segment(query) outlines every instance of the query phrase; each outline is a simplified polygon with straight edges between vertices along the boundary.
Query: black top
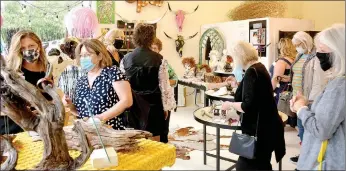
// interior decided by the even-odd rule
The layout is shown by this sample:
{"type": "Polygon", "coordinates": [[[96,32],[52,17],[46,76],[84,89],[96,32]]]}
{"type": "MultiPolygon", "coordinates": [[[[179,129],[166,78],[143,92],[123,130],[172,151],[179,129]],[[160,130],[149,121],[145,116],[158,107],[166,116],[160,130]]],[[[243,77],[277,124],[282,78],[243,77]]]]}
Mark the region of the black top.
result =
{"type": "MultiPolygon", "coordinates": [[[[89,108],[93,115],[97,115],[102,113],[106,111],[115,105],[119,100],[119,99],[113,87],[112,82],[126,80],[125,76],[124,76],[116,66],[108,67],[103,69],[98,77],[94,81],[91,90],[89,87],[87,75],[82,76],[78,81],[75,91],[74,99],[74,103],[76,107],[78,112],[79,118],[90,117],[89,108]],[[88,107],[84,100],[86,99],[88,103],[88,107]]],[[[122,114],[119,116],[109,120],[105,123],[118,130],[126,128],[124,126],[122,114]]]]}
{"type": "MultiPolygon", "coordinates": [[[[40,72],[30,71],[22,67],[21,71],[22,71],[26,81],[27,81],[36,87],[36,85],[39,79],[44,78],[46,74],[45,72],[40,72]]],[[[9,118],[8,117],[9,132],[11,134],[15,134],[23,131],[24,130],[13,121],[9,118]]],[[[5,117],[7,117],[8,116],[1,116],[0,119],[0,133],[2,134],[6,134],[5,125],[5,117]]],[[[46,93],[41,93],[49,100],[53,99],[46,93]]]]}
{"type": "Polygon", "coordinates": [[[284,129],[282,120],[278,113],[277,107],[273,95],[273,90],[270,77],[264,65],[260,63],[256,63],[246,70],[244,77],[239,86],[235,94],[235,102],[242,102],[241,107],[244,112],[241,127],[243,133],[254,136],[256,131],[257,119],[259,119],[258,132],[257,136],[258,138],[256,150],[256,155],[262,152],[266,153],[271,152],[275,150],[275,155],[278,162],[285,154],[285,150],[284,129]]]}
{"type": "Polygon", "coordinates": [[[123,65],[126,72],[127,77],[130,81],[131,87],[135,93],[146,101],[150,106],[149,114],[148,118],[148,122],[146,130],[150,132],[155,136],[158,135],[163,134],[165,121],[164,118],[163,106],[161,96],[161,92],[159,86],[159,80],[158,76],[163,57],[159,54],[153,51],[148,48],[136,48],[134,51],[126,55],[123,59],[123,65]]]}
{"type": "MultiPolygon", "coordinates": [[[[274,71],[274,67],[276,66],[272,65],[271,66],[269,70],[271,75],[271,79],[273,77],[274,71]]],[[[291,62],[284,58],[279,58],[276,62],[279,60],[284,60],[282,61],[286,62],[290,67],[292,63],[291,62]]],[[[285,75],[289,75],[290,73],[290,69],[285,69],[284,74],[285,75]]]]}

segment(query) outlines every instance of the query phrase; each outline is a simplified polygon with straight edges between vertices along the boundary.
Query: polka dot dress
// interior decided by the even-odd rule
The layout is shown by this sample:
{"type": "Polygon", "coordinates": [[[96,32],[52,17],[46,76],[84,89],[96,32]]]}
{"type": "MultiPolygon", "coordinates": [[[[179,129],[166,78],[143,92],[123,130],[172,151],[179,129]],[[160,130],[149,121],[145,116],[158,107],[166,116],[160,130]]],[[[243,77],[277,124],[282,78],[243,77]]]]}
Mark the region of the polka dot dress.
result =
{"type": "MultiPolygon", "coordinates": [[[[91,115],[84,100],[85,98],[93,115],[101,114],[109,109],[115,105],[119,100],[119,99],[112,85],[113,82],[117,81],[126,80],[125,76],[121,72],[115,65],[111,67],[107,67],[102,70],[100,74],[95,80],[92,85],[92,89],[89,88],[87,75],[82,76],[78,81],[76,86],[74,98],[74,103],[76,107],[78,112],[79,118],[90,117],[91,115]]],[[[110,119],[105,123],[113,127],[113,129],[119,130],[123,130],[125,128],[122,116],[124,115],[122,114],[117,117],[110,119]]]]}

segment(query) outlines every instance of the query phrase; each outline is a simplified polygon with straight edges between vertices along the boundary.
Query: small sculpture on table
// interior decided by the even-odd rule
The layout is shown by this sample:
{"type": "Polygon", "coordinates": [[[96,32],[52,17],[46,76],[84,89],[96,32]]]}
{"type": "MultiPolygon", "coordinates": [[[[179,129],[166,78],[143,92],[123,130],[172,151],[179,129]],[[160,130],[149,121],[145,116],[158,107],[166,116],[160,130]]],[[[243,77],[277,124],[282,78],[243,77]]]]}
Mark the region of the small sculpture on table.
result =
{"type": "Polygon", "coordinates": [[[201,64],[203,65],[199,65],[197,70],[196,77],[200,79],[202,81],[206,80],[205,79],[205,74],[207,73],[211,73],[211,68],[206,64],[201,64]]]}
{"type": "Polygon", "coordinates": [[[211,58],[211,63],[210,65],[213,71],[223,71],[224,65],[225,65],[223,61],[222,62],[222,57],[219,53],[218,51],[214,50],[212,50],[209,54],[210,60],[211,58]]]}
{"type": "Polygon", "coordinates": [[[194,58],[192,57],[187,57],[182,60],[182,63],[185,69],[184,76],[184,78],[188,79],[193,78],[197,75],[195,74],[196,68],[196,63],[194,58]]]}
{"type": "Polygon", "coordinates": [[[227,72],[232,72],[233,70],[233,66],[232,68],[233,62],[233,58],[231,56],[227,55],[226,58],[226,63],[224,67],[224,71],[227,72]]]}

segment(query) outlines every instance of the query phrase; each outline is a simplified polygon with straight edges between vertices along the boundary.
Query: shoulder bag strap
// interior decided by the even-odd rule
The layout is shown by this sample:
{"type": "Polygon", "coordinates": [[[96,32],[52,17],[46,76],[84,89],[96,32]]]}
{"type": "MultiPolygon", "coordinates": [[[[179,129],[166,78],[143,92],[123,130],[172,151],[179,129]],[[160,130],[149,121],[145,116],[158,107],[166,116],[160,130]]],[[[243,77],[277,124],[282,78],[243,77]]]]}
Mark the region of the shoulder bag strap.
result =
{"type": "MultiPolygon", "coordinates": [[[[258,116],[257,120],[256,127],[255,137],[257,138],[258,129],[259,121],[259,112],[260,114],[259,110],[257,116],[258,114],[257,118],[258,116]]],[[[256,80],[260,79],[259,78],[256,68],[253,67],[254,70],[256,74],[256,80]]]]}

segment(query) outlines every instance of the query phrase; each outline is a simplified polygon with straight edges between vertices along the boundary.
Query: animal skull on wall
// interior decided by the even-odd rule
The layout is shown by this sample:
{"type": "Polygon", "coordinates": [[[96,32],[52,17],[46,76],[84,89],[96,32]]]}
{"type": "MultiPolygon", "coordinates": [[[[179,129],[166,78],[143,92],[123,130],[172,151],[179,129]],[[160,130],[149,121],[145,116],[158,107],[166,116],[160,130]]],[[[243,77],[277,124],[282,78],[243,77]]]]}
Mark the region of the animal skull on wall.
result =
{"type": "MultiPolygon", "coordinates": [[[[198,33],[198,32],[194,34],[195,35],[190,36],[186,39],[183,39],[185,38],[181,35],[178,35],[177,38],[176,40],[175,38],[176,50],[179,54],[180,57],[182,57],[183,53],[182,55],[183,51],[183,47],[185,43],[185,40],[188,40],[194,38],[198,33]]],[[[174,40],[173,38],[169,36],[164,32],[164,33],[166,36],[167,37],[174,40]]]]}
{"type": "Polygon", "coordinates": [[[176,23],[179,29],[179,32],[182,32],[183,23],[185,18],[185,15],[194,13],[195,12],[196,12],[199,7],[199,4],[194,10],[194,11],[189,13],[185,11],[181,10],[176,11],[172,11],[172,10],[169,3],[168,2],[168,7],[171,12],[175,13],[176,17],[176,23]]]}

